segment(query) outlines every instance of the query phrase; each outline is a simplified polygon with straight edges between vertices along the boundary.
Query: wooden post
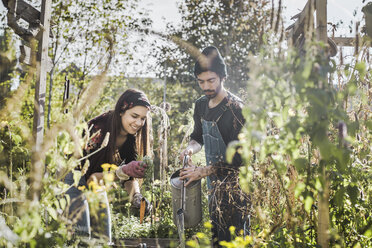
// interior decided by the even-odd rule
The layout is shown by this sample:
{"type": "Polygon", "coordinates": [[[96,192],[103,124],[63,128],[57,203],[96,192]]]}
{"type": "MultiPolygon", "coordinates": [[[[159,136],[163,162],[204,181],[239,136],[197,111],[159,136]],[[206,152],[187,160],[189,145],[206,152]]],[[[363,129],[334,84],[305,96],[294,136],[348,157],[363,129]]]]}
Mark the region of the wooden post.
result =
{"type": "Polygon", "coordinates": [[[51,0],[42,0],[41,19],[41,24],[43,25],[42,36],[41,40],[38,47],[38,65],[39,65],[36,85],[35,88],[35,102],[34,115],[33,132],[35,139],[35,151],[39,151],[41,143],[43,142],[44,122],[45,94],[46,96],[46,85],[48,62],[48,57],[49,35],[50,26],[51,10],[51,0]]]}
{"type": "Polygon", "coordinates": [[[47,68],[48,62],[48,52],[50,28],[51,8],[51,0],[42,0],[41,12],[40,19],[42,27],[42,34],[40,42],[39,40],[38,53],[38,70],[37,79],[35,87],[35,103],[34,110],[33,133],[35,143],[33,149],[33,161],[31,171],[31,194],[30,196],[32,200],[39,200],[39,193],[41,189],[41,183],[43,175],[43,166],[40,155],[44,132],[44,122],[46,91],[47,68]]]}
{"type": "MultiPolygon", "coordinates": [[[[166,168],[168,167],[167,150],[168,149],[167,142],[167,126],[163,127],[163,132],[164,133],[160,134],[163,138],[162,147],[160,157],[161,155],[160,159],[161,163],[159,164],[161,165],[160,178],[161,181],[164,182],[166,181],[166,168]]],[[[167,68],[167,64],[165,64],[164,77],[164,82],[163,101],[163,108],[166,113],[166,100],[167,80],[166,74],[167,68]]],[[[162,116],[162,120],[164,117],[165,116],[162,116]]]]}
{"type": "MultiPolygon", "coordinates": [[[[329,179],[327,174],[326,165],[322,165],[322,169],[321,176],[323,178],[324,182],[322,191],[318,192],[319,193],[318,208],[318,245],[323,248],[328,248],[330,239],[329,238],[330,217],[329,214],[329,179]]],[[[316,31],[317,39],[325,44],[327,44],[328,39],[327,34],[327,0],[316,0],[316,31]]],[[[321,49],[320,52],[323,50],[327,51],[327,49],[321,49]]],[[[325,81],[328,79],[324,78],[323,80],[325,81]]]]}
{"type": "Polygon", "coordinates": [[[313,19],[312,17],[315,10],[314,6],[315,4],[315,0],[308,0],[305,6],[301,12],[295,17],[291,17],[293,18],[297,18],[296,22],[289,27],[290,31],[288,35],[288,38],[289,44],[294,45],[294,44],[296,40],[301,34],[301,33],[305,33],[305,37],[308,33],[312,34],[312,29],[308,30],[311,25],[313,25],[313,19]]]}
{"type": "Polygon", "coordinates": [[[327,0],[316,0],[316,15],[317,35],[317,39],[327,44],[328,37],[327,36],[327,0]]]}

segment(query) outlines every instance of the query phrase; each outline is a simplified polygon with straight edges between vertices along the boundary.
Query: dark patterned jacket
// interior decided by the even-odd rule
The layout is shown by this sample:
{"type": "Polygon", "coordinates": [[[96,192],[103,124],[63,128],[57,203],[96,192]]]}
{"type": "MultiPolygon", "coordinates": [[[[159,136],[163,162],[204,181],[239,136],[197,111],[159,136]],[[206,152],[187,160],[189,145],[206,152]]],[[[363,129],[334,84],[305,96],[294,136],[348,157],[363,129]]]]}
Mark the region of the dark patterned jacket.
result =
{"type": "MultiPolygon", "coordinates": [[[[93,152],[100,148],[102,144],[107,133],[110,129],[111,124],[111,120],[112,110],[101,115],[96,117],[88,122],[88,127],[92,129],[90,129],[90,138],[86,145],[84,149],[84,156],[93,152]]],[[[89,179],[90,175],[94,173],[103,171],[102,164],[106,163],[110,163],[109,158],[107,152],[108,148],[106,147],[101,150],[88,158],[90,164],[86,174],[85,175],[86,179],[89,179]]],[[[120,164],[124,159],[126,163],[135,160],[136,156],[135,143],[135,138],[133,135],[129,135],[126,141],[118,150],[120,157],[116,164],[120,164]]],[[[83,161],[82,164],[83,166],[85,161],[83,161]]]]}

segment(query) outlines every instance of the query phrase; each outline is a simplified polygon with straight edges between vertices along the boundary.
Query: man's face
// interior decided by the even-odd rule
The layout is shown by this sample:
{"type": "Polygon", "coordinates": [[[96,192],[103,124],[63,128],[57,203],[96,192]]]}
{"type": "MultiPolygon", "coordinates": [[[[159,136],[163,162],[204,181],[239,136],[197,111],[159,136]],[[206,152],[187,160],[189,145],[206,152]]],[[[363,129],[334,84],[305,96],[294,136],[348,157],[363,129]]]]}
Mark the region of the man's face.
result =
{"type": "Polygon", "coordinates": [[[201,74],[197,75],[197,80],[200,87],[204,92],[205,95],[210,99],[214,98],[221,92],[222,86],[222,82],[219,76],[215,72],[209,71],[205,71],[207,72],[202,72],[201,74]]]}

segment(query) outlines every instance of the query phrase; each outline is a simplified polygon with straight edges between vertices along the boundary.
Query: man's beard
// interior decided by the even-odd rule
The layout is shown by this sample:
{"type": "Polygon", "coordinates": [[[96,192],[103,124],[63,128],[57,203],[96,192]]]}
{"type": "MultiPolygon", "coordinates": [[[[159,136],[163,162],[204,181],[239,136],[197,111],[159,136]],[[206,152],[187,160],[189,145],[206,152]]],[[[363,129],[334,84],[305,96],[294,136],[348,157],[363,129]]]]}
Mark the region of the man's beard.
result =
{"type": "Polygon", "coordinates": [[[206,90],[208,91],[204,91],[205,95],[207,98],[212,99],[216,97],[217,95],[217,94],[215,90],[206,90]],[[214,93],[212,94],[206,94],[207,93],[214,93]]]}
{"type": "Polygon", "coordinates": [[[222,87],[221,82],[220,85],[215,89],[217,90],[206,90],[204,91],[205,95],[208,99],[212,99],[216,97],[221,90],[222,87]],[[207,93],[213,93],[211,94],[205,94],[207,93]]]}

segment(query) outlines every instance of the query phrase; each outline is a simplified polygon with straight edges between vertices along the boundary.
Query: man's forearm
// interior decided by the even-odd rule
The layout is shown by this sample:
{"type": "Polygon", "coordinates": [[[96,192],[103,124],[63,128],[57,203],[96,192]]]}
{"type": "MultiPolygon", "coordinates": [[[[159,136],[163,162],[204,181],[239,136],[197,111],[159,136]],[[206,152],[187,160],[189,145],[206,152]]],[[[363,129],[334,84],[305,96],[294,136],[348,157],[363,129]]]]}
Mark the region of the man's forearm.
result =
{"type": "Polygon", "coordinates": [[[210,175],[215,173],[215,168],[212,166],[207,166],[203,167],[198,167],[197,169],[200,174],[201,178],[206,178],[204,177],[210,176],[210,175]]]}
{"type": "Polygon", "coordinates": [[[189,144],[188,145],[187,149],[191,149],[192,150],[192,154],[194,154],[200,151],[202,147],[198,142],[194,140],[190,140],[189,144]]]}
{"type": "Polygon", "coordinates": [[[204,166],[199,167],[191,166],[190,167],[186,167],[181,170],[180,174],[180,178],[181,180],[188,179],[187,183],[184,185],[187,186],[193,181],[195,181],[206,177],[216,172],[214,166],[208,166],[202,167],[204,166]]]}

